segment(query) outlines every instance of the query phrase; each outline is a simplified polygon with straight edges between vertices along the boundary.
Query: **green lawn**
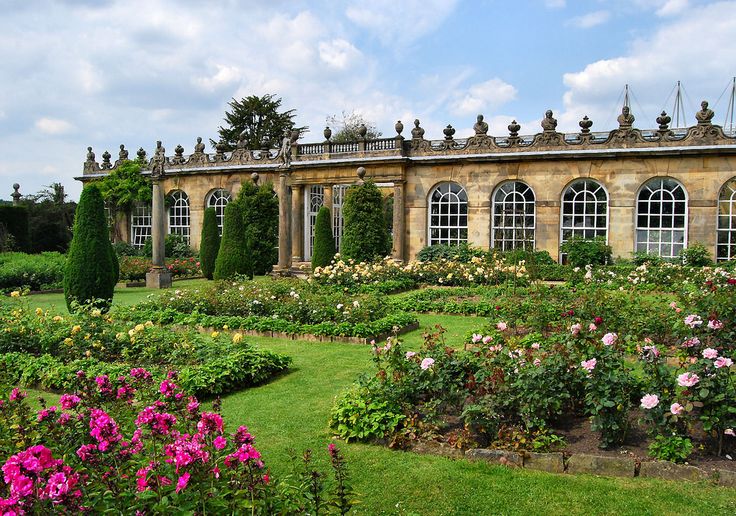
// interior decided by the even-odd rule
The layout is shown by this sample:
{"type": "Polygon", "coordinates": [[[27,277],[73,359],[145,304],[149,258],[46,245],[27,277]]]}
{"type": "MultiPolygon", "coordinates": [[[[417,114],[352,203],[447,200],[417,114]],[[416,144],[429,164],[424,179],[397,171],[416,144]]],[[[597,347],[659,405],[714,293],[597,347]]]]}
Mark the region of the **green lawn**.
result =
{"type": "MultiPolygon", "coordinates": [[[[508,470],[498,466],[390,450],[376,445],[341,443],[348,461],[354,488],[360,501],[358,512],[366,514],[469,514],[565,514],[736,514],[736,490],[695,483],[680,483],[641,479],[617,479],[546,474],[537,472],[508,470]]],[[[231,429],[243,423],[250,428],[268,466],[278,475],[290,470],[289,452],[299,453],[309,447],[326,464],[326,445],[333,440],[327,424],[330,408],[335,397],[361,374],[371,371],[370,349],[366,346],[295,341],[266,338],[252,338],[253,342],[264,348],[289,354],[294,360],[293,368],[287,373],[262,386],[230,395],[223,400],[223,410],[231,429]]],[[[460,348],[464,334],[483,325],[484,318],[427,315],[419,317],[422,326],[440,324],[450,328],[446,336],[447,344],[460,348]]],[[[115,303],[133,303],[152,292],[145,289],[124,289],[116,292],[115,303]]],[[[63,308],[63,297],[58,295],[32,296],[29,302],[34,306],[48,307],[53,304],[63,308]]],[[[417,348],[421,340],[421,329],[404,336],[409,348],[417,348]]]]}

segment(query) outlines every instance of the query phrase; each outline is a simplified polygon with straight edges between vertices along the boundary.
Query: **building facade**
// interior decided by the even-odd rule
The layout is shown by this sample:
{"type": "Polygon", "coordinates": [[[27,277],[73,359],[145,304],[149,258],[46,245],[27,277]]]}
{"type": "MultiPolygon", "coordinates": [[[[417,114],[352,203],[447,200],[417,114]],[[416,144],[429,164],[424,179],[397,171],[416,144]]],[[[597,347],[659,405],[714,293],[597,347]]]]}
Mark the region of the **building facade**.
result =
{"type": "MultiPolygon", "coordinates": [[[[646,130],[634,128],[634,115],[624,106],[615,130],[603,133],[591,131],[592,121],[582,118],[579,133],[559,133],[551,110],[543,117],[540,133],[520,137],[520,125],[512,121],[507,136],[493,137],[479,114],[472,137],[455,140],[455,128],[446,126],[443,140],[427,141],[418,119],[405,139],[403,123],[396,123],[394,138],[366,139],[362,135],[353,143],[332,143],[329,128],[322,143],[298,143],[296,134],[286,136],[280,149],[249,150],[241,144],[232,152],[205,153],[200,137],[193,153],[186,156],[180,144],[166,161],[162,185],[168,196],[167,231],[185,236],[194,248],[198,247],[204,208],[215,207],[219,218],[244,181],[272,182],[280,203],[280,270],[311,258],[313,227],[317,212],[323,204],[332,210],[333,230],[339,242],[342,231],[342,205],[347,187],[366,178],[374,181],[394,198],[393,229],[395,259],[409,260],[427,244],[467,242],[482,248],[511,249],[521,247],[544,250],[559,258],[560,244],[574,236],[606,238],[616,256],[630,257],[632,252],[643,251],[674,258],[689,243],[702,242],[718,260],[736,259],[736,137],[712,123],[713,112],[704,101],[692,128],[670,129],[670,118],[664,113],[657,119],[658,129],[646,130]]],[[[150,233],[151,208],[140,205],[121,229],[134,245],[140,245],[150,233]]],[[[99,164],[90,148],[80,181],[89,181],[107,174],[128,154],[121,144],[120,159],[113,164],[107,151],[99,164]]],[[[137,154],[145,160],[143,148],[137,154]]]]}

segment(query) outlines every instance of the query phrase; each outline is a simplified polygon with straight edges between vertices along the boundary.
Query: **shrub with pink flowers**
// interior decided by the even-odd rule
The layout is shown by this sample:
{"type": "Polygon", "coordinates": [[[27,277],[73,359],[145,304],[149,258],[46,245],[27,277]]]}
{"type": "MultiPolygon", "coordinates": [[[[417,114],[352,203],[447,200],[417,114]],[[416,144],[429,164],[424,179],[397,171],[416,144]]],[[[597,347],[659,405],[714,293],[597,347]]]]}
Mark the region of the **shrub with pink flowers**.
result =
{"type": "Polygon", "coordinates": [[[178,376],[171,372],[163,382],[155,382],[148,370],[137,368],[115,379],[90,377],[80,371],[75,394],[64,394],[58,406],[43,407],[34,415],[20,391],[14,390],[8,398],[0,400],[0,417],[11,424],[0,427],[0,459],[2,474],[0,485],[0,504],[3,514],[45,514],[55,512],[69,513],[82,511],[128,513],[240,513],[263,514],[286,513],[327,513],[330,507],[344,515],[353,503],[345,462],[338,448],[331,444],[327,450],[335,481],[314,483],[311,479],[325,479],[325,474],[312,468],[310,451],[306,453],[302,471],[295,477],[280,481],[271,476],[254,438],[244,426],[230,430],[219,412],[219,401],[209,410],[203,410],[198,401],[178,387],[178,376]]]}

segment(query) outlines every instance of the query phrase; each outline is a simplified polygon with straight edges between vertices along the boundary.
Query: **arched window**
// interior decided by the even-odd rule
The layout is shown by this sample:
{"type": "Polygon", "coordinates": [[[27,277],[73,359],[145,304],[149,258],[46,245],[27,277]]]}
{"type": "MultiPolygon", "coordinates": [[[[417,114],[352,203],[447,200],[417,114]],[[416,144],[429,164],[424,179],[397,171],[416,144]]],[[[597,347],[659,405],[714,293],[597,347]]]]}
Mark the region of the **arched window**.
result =
{"type": "Polygon", "coordinates": [[[349,185],[333,185],[333,205],[332,209],[333,219],[333,233],[335,240],[336,249],[337,249],[339,253],[344,224],[342,208],[349,185]]]}
{"type": "Polygon", "coordinates": [[[535,246],[535,195],[531,188],[525,183],[518,181],[504,183],[498,187],[493,196],[492,211],[492,224],[491,247],[503,251],[520,248],[533,250],[535,246]]]}
{"type": "Polygon", "coordinates": [[[131,214],[131,221],[130,242],[134,247],[139,249],[144,247],[146,240],[151,237],[152,220],[151,215],[151,206],[144,204],[135,204],[131,214]]]}
{"type": "Polygon", "coordinates": [[[720,193],[718,203],[717,249],[717,260],[722,261],[736,259],[736,178],[733,178],[724,185],[720,193]]]}
{"type": "Polygon", "coordinates": [[[468,200],[466,191],[463,187],[455,183],[447,183],[438,184],[429,194],[429,236],[428,245],[442,244],[455,245],[467,241],[468,227],[468,200]]]}
{"type": "Polygon", "coordinates": [[[219,232],[221,236],[224,220],[224,210],[231,198],[229,192],[223,189],[217,189],[210,194],[207,200],[207,208],[211,207],[215,208],[216,215],[219,232]]]}
{"type": "Polygon", "coordinates": [[[570,184],[564,191],[562,197],[561,236],[560,244],[564,243],[574,237],[588,239],[599,237],[607,239],[608,213],[608,196],[602,185],[596,181],[588,179],[579,179],[570,184]]]}
{"type": "Polygon", "coordinates": [[[680,183],[670,178],[655,178],[646,182],[640,190],[637,198],[636,221],[636,252],[644,252],[657,255],[664,258],[672,258],[677,257],[679,253],[686,245],[687,197],[686,191],[680,183]]]}
{"type": "Polygon", "coordinates": [[[324,187],[320,185],[311,185],[308,189],[305,198],[305,255],[304,257],[305,261],[310,261],[312,256],[314,243],[314,228],[316,221],[317,214],[324,203],[324,187]]]}
{"type": "Polygon", "coordinates": [[[190,218],[189,199],[186,193],[182,191],[175,191],[170,196],[169,219],[169,234],[178,234],[184,237],[188,244],[190,240],[190,218]]]}

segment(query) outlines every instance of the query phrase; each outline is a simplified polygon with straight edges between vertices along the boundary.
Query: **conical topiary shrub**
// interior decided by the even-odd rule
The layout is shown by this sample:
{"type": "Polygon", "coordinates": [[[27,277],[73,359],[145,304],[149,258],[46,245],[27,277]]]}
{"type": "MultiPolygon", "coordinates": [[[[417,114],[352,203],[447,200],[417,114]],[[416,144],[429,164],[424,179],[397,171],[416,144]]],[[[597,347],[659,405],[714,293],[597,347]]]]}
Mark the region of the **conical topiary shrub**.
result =
{"type": "Polygon", "coordinates": [[[216,260],[215,269],[213,277],[217,280],[230,278],[237,274],[247,275],[252,278],[251,254],[248,250],[246,228],[243,222],[242,208],[239,202],[233,201],[226,206],[224,216],[223,233],[219,251],[216,260]]]}
{"type": "Polygon", "coordinates": [[[271,272],[274,264],[278,262],[278,228],[279,204],[271,183],[265,183],[259,186],[249,182],[242,184],[237,200],[241,204],[243,212],[243,223],[246,228],[246,241],[252,260],[252,275],[263,275],[271,272]]]}
{"type": "Polygon", "coordinates": [[[203,273],[206,278],[212,280],[214,274],[217,256],[219,251],[221,240],[219,233],[215,208],[211,207],[205,210],[201,236],[200,253],[200,266],[203,273]]]}
{"type": "Polygon", "coordinates": [[[391,253],[391,239],[387,229],[384,216],[383,199],[380,191],[372,181],[367,181],[363,184],[348,189],[343,206],[344,227],[341,245],[341,254],[344,258],[353,259],[358,262],[368,262],[391,253]]]}
{"type": "Polygon", "coordinates": [[[112,301],[116,279],[116,270],[112,246],[109,239],[104,210],[104,203],[98,187],[93,183],[83,189],[76,211],[73,232],[73,237],[68,254],[64,277],[64,292],[68,310],[73,311],[73,301],[83,304],[95,302],[102,309],[108,309],[112,301]]]}
{"type": "Polygon", "coordinates": [[[330,264],[336,252],[336,247],[330,220],[331,216],[330,210],[326,207],[322,206],[319,211],[316,218],[314,230],[314,244],[312,256],[312,268],[323,267],[330,264]]]}

